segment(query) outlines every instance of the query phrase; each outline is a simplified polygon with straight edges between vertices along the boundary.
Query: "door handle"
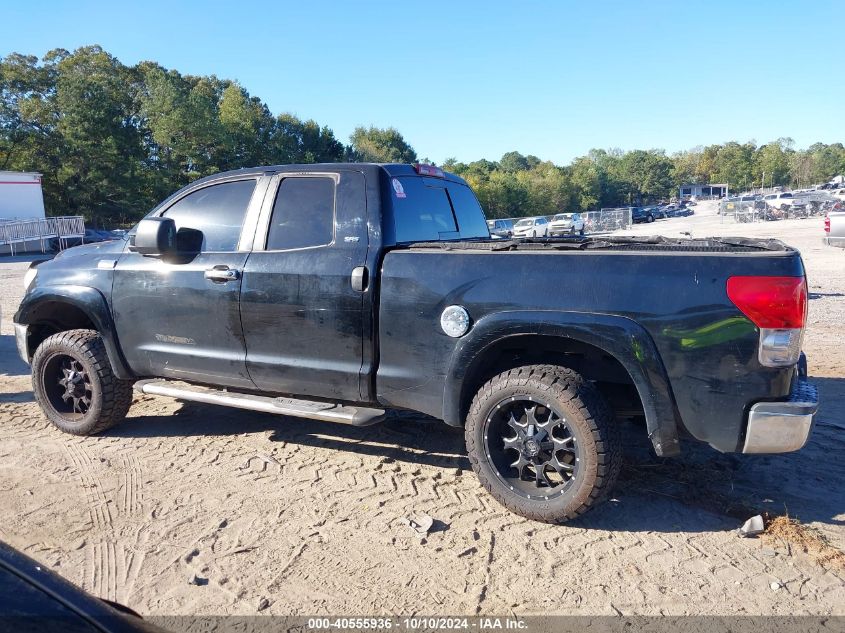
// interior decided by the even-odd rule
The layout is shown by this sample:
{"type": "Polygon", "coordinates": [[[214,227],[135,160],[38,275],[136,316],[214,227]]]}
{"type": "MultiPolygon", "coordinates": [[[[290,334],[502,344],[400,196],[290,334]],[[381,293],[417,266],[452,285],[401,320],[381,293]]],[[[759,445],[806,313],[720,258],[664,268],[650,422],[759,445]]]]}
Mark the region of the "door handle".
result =
{"type": "Polygon", "coordinates": [[[362,292],[366,289],[368,282],[368,272],[366,266],[360,266],[353,269],[351,276],[351,285],[354,290],[362,292]]]}
{"type": "Polygon", "coordinates": [[[223,283],[239,279],[240,275],[239,271],[225,266],[216,266],[212,268],[204,270],[204,278],[214,282],[223,283]]]}

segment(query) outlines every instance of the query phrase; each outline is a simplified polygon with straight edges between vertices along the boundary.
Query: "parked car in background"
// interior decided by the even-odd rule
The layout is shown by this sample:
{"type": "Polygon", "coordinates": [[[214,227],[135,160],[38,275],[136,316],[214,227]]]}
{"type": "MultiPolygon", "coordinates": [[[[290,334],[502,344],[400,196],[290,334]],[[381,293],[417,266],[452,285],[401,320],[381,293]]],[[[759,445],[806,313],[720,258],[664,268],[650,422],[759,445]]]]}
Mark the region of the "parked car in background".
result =
{"type": "Polygon", "coordinates": [[[646,213],[651,213],[655,219],[665,219],[672,216],[667,212],[667,208],[673,205],[669,205],[663,206],[657,205],[643,208],[646,213]]]}
{"type": "Polygon", "coordinates": [[[838,203],[832,210],[828,212],[825,218],[824,229],[825,233],[824,242],[829,246],[835,246],[841,248],[845,248],[845,205],[838,203]]]}
{"type": "Polygon", "coordinates": [[[549,225],[548,221],[545,217],[539,216],[538,217],[524,218],[518,221],[514,226],[513,237],[544,237],[548,235],[548,229],[549,225]]]}
{"type": "Polygon", "coordinates": [[[513,222],[511,220],[500,219],[496,220],[488,220],[487,223],[490,234],[494,239],[498,238],[503,239],[509,238],[513,236],[514,232],[513,222]]]}
{"type": "Polygon", "coordinates": [[[781,210],[788,210],[793,205],[794,199],[794,194],[791,192],[782,192],[765,195],[763,200],[766,205],[774,209],[781,210]]]}
{"type": "Polygon", "coordinates": [[[645,208],[639,207],[631,207],[631,215],[633,223],[640,223],[645,222],[650,223],[655,221],[655,217],[653,213],[645,208]]]}
{"type": "Polygon", "coordinates": [[[571,235],[578,234],[583,235],[585,227],[584,218],[578,213],[561,213],[554,216],[548,226],[548,236],[554,236],[571,235]]]}

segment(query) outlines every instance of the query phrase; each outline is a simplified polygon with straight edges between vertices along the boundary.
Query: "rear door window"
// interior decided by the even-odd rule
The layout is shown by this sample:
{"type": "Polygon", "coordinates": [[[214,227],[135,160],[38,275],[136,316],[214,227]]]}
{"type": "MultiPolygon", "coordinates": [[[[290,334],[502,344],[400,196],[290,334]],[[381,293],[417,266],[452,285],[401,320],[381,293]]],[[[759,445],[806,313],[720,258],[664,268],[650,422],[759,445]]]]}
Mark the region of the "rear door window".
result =
{"type": "Polygon", "coordinates": [[[273,209],[266,246],[267,250],[284,250],[327,245],[333,241],[335,218],[335,180],[327,177],[287,177],[282,180],[279,186],[273,209]]]}

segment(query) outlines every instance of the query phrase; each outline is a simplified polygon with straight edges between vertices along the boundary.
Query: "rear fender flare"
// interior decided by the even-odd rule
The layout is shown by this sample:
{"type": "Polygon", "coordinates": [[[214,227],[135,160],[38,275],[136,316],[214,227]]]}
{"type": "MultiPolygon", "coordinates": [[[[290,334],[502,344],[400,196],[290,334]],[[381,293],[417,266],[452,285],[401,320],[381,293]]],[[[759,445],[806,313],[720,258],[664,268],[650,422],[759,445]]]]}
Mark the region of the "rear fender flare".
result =
{"type": "Polygon", "coordinates": [[[576,340],[596,347],[618,360],[631,377],[642,402],[649,436],[658,455],[671,456],[679,454],[677,409],[666,372],[656,346],[647,331],[633,320],[621,316],[576,312],[540,311],[505,311],[482,317],[455,348],[449,364],[444,395],[443,416],[446,423],[461,426],[461,407],[467,370],[494,344],[505,338],[527,335],[537,335],[576,340]]]}

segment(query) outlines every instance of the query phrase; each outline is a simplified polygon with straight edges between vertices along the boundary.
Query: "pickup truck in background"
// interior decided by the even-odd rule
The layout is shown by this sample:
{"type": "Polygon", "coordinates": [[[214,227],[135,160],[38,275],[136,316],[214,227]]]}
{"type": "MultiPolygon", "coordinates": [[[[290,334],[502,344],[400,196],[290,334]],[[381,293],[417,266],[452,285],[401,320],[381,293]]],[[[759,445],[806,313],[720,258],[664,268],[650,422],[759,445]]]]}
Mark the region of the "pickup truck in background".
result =
{"type": "Polygon", "coordinates": [[[462,428],[471,465],[485,488],[508,509],[532,519],[559,523],[579,516],[608,495],[621,465],[620,421],[639,417],[658,456],[680,456],[682,436],[689,436],[725,452],[774,453],[797,450],[806,443],[817,406],[817,390],[807,381],[801,346],[806,319],[807,285],[800,253],[778,241],[746,239],[586,238],[492,240],[478,199],[462,179],[429,165],[314,164],[254,168],[216,174],[184,187],[155,208],[122,240],[75,247],[28,271],[26,293],[14,320],[19,355],[31,365],[35,396],[47,419],[64,432],[80,435],[100,434],[123,419],[132,404],[132,391],[297,417],[357,425],[380,423],[393,409],[421,412],[462,428]]]}
{"type": "Polygon", "coordinates": [[[845,209],[841,203],[837,203],[826,215],[824,225],[825,234],[824,241],[826,245],[845,248],[845,209]]]}
{"type": "Polygon", "coordinates": [[[767,207],[773,210],[793,214],[806,212],[810,202],[810,195],[804,192],[781,192],[783,193],[769,194],[763,197],[763,201],[767,207]]]}

